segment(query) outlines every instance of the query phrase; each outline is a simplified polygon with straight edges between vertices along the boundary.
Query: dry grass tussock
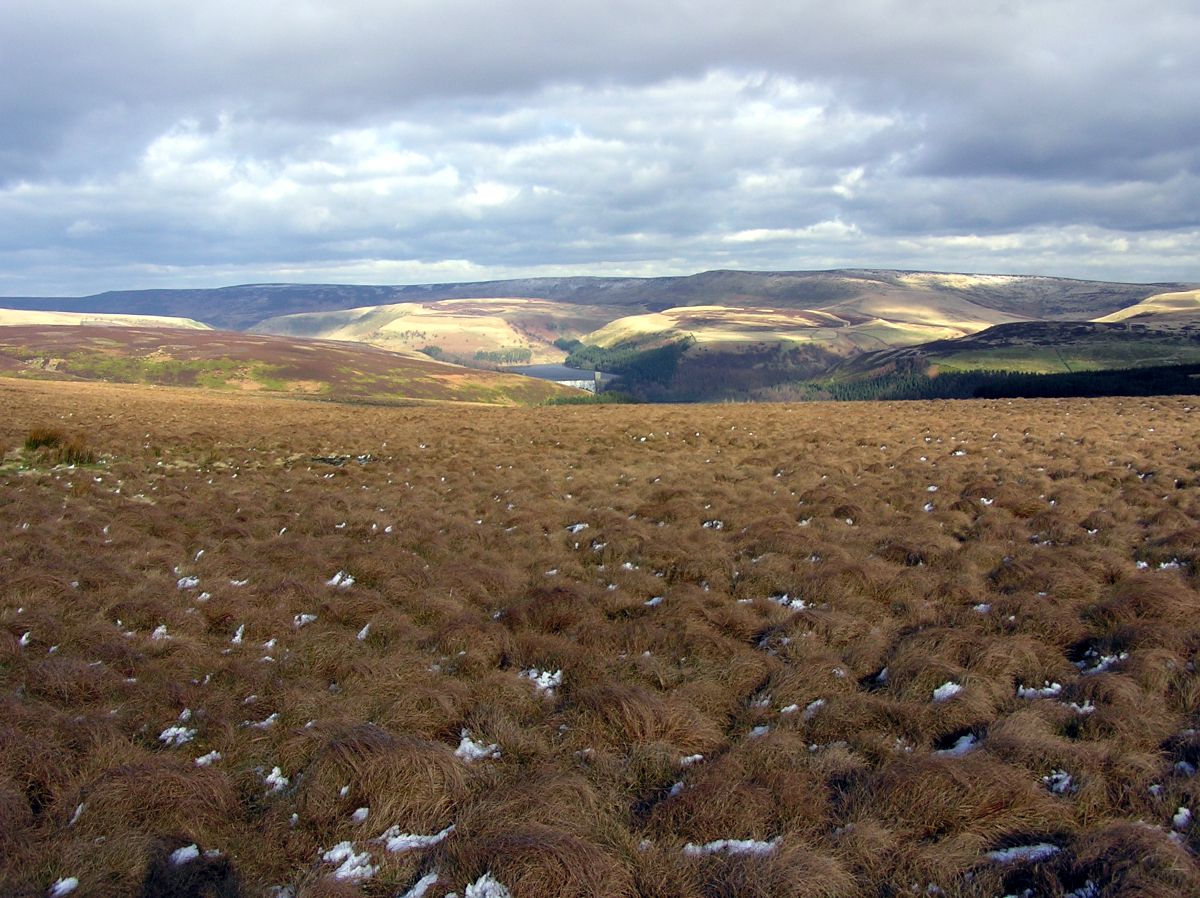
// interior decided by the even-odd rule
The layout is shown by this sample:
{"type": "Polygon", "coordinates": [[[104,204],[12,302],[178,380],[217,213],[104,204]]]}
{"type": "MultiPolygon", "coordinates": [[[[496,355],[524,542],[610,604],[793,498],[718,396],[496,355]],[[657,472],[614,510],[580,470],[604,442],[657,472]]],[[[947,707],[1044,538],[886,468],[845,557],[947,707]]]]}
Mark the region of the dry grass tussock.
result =
{"type": "Polygon", "coordinates": [[[1199,413],[1184,400],[510,409],[355,408],[155,389],[9,382],[0,394],[0,743],[0,892],[7,894],[236,896],[473,895],[716,898],[720,896],[1156,896],[1200,894],[1200,778],[1200,500],[1199,413]]]}

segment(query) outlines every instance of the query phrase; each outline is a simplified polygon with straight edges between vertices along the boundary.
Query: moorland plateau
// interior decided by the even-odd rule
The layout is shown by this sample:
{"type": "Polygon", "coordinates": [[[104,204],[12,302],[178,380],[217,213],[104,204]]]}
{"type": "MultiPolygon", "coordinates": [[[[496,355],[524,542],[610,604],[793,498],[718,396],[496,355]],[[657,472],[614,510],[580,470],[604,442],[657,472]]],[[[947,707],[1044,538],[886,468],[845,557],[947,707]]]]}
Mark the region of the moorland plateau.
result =
{"type": "Polygon", "coordinates": [[[512,895],[516,898],[804,896],[1174,896],[1199,894],[1200,600],[1195,572],[1200,550],[1200,411],[1187,399],[497,408],[456,405],[391,408],[286,401],[252,393],[6,379],[0,388],[0,893],[17,896],[72,895],[512,895]]]}

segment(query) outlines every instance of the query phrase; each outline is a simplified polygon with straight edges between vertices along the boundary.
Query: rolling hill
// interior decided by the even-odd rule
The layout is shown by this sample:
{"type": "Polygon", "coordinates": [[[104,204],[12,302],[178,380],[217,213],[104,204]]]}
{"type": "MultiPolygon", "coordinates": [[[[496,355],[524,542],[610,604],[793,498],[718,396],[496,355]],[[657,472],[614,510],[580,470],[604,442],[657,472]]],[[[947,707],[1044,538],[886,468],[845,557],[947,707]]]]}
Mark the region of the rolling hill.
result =
{"type": "Polygon", "coordinates": [[[54,309],[80,316],[154,313],[183,316],[218,328],[291,338],[357,342],[400,352],[426,351],[434,357],[483,367],[563,361],[572,345],[573,363],[621,374],[629,391],[648,399],[687,401],[762,398],[764,390],[815,378],[856,378],[920,359],[923,370],[1072,371],[1193,361],[1190,327],[1200,321],[1197,284],[1123,284],[1028,276],[960,274],[862,269],[808,272],[710,271],[686,277],[648,278],[572,277],[411,286],[250,285],[209,290],[130,291],[78,298],[0,299],[12,308],[54,309]]]}
{"type": "Polygon", "coordinates": [[[211,330],[210,326],[189,318],[153,315],[109,313],[44,311],[0,308],[0,327],[51,325],[126,327],[158,327],[211,330]]]}
{"type": "Polygon", "coordinates": [[[479,354],[496,356],[495,360],[522,361],[528,363],[562,362],[567,353],[553,345],[554,339],[582,336],[606,324],[621,312],[615,308],[568,304],[539,299],[485,298],[390,304],[339,311],[305,313],[268,319],[252,327],[256,333],[364,342],[393,349],[416,350],[434,346],[447,355],[472,361],[479,354]]]}
{"type": "Polygon", "coordinates": [[[847,269],[824,271],[776,272],[710,271],[689,276],[650,278],[557,277],[431,285],[386,286],[263,284],[204,289],[115,291],[82,297],[1,297],[0,306],[19,309],[136,314],[163,314],[193,318],[224,330],[247,330],[268,318],[307,312],[335,311],[388,304],[465,299],[520,297],[574,305],[616,307],[628,315],[696,305],[801,309],[834,309],[883,297],[891,301],[904,296],[961,301],[1019,318],[1048,319],[1089,319],[1128,307],[1156,294],[1194,290],[1197,285],[1177,283],[1129,284],[1028,276],[1006,276],[847,269]]]}
{"type": "Polygon", "coordinates": [[[393,352],[364,344],[311,340],[210,330],[134,327],[0,326],[0,375],[17,378],[205,387],[209,389],[384,404],[425,401],[459,401],[509,405],[536,404],[551,398],[583,394],[579,391],[547,381],[494,372],[472,370],[439,362],[420,354],[393,352]]]}
{"type": "Polygon", "coordinates": [[[1108,315],[1095,319],[1102,322],[1116,322],[1136,318],[1140,319],[1149,317],[1160,318],[1164,316],[1200,316],[1200,290],[1156,294],[1136,304],[1108,315]]]}

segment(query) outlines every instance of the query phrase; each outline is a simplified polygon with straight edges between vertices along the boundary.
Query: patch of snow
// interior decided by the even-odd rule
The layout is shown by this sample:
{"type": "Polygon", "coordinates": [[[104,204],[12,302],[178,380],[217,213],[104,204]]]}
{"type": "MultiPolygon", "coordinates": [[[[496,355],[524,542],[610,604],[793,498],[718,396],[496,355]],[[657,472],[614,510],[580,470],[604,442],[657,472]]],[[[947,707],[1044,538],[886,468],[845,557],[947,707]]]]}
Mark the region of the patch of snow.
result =
{"type": "Polygon", "coordinates": [[[1175,764],[1174,771],[1179,774],[1188,777],[1195,776],[1197,770],[1196,766],[1187,761],[1181,760],[1175,764]]]}
{"type": "Polygon", "coordinates": [[[401,833],[399,825],[395,825],[385,831],[373,841],[383,843],[387,851],[393,853],[400,853],[408,851],[425,849],[438,845],[455,831],[455,825],[450,826],[436,834],[427,836],[401,833]]]}
{"type": "Polygon", "coordinates": [[[1093,881],[1089,879],[1079,888],[1065,894],[1063,898],[1100,898],[1100,889],[1093,881]]]}
{"type": "Polygon", "coordinates": [[[177,580],[177,589],[182,590],[191,589],[195,588],[199,585],[200,581],[199,577],[189,576],[184,576],[177,580]]]}
{"type": "Polygon", "coordinates": [[[932,502],[926,503],[923,507],[923,511],[929,512],[933,511],[934,507],[932,502]]]}
{"type": "Polygon", "coordinates": [[[1064,795],[1077,790],[1073,782],[1073,778],[1067,771],[1060,769],[1055,769],[1049,775],[1042,777],[1042,782],[1053,794],[1064,795]]]}
{"type": "Polygon", "coordinates": [[[489,759],[495,759],[500,757],[500,750],[497,744],[484,745],[471,740],[468,730],[464,729],[461,732],[461,739],[459,747],[453,752],[456,756],[468,763],[478,760],[489,759]]]}
{"type": "Polygon", "coordinates": [[[438,882],[439,874],[437,871],[433,871],[423,877],[410,889],[401,896],[401,898],[422,898],[431,887],[438,882]]]}
{"type": "Polygon", "coordinates": [[[934,485],[932,485],[927,487],[927,492],[933,493],[938,491],[938,487],[934,485]]]}
{"type": "Polygon", "coordinates": [[[798,704],[790,704],[780,710],[780,714],[788,715],[789,714],[793,714],[799,711],[800,709],[798,704]]]}
{"type": "Polygon", "coordinates": [[[581,522],[568,526],[566,529],[573,534],[576,534],[589,528],[589,524],[581,522]]]}
{"type": "Polygon", "coordinates": [[[365,641],[369,635],[370,631],[370,623],[367,623],[358,633],[356,637],[358,641],[365,641]]]}
{"type": "Polygon", "coordinates": [[[961,693],[965,688],[952,681],[948,681],[933,691],[933,701],[939,703],[947,701],[961,693]]]}
{"type": "Polygon", "coordinates": [[[294,616],[293,623],[294,623],[294,627],[298,629],[317,620],[317,615],[313,614],[306,614],[302,613],[294,616]]]}
{"type": "Polygon", "coordinates": [[[802,717],[805,720],[811,720],[816,714],[826,703],[824,699],[816,699],[807,706],[804,710],[802,717]]]}
{"type": "Polygon", "coordinates": [[[1173,825],[1175,829],[1181,830],[1185,828],[1191,823],[1192,815],[1190,809],[1181,806],[1173,817],[1173,825]]]}
{"type": "Polygon", "coordinates": [[[79,885],[79,880],[75,877],[65,877],[57,880],[51,887],[48,892],[48,898],[62,898],[77,889],[79,885]]]}
{"type": "Polygon", "coordinates": [[[1061,694],[1063,688],[1061,684],[1044,681],[1044,686],[1040,688],[1034,687],[1030,687],[1018,686],[1017,693],[1019,698],[1032,700],[1035,699],[1056,697],[1061,694]]]}
{"type": "Polygon", "coordinates": [[[1096,709],[1094,704],[1089,700],[1085,700],[1082,705],[1073,702],[1069,703],[1060,703],[1064,707],[1068,708],[1078,714],[1085,715],[1093,713],[1096,709]]]}
{"type": "Polygon", "coordinates": [[[231,641],[231,644],[238,645],[242,643],[245,631],[245,625],[241,624],[238,628],[234,636],[231,641]]]}
{"type": "Polygon", "coordinates": [[[367,820],[369,813],[369,807],[361,807],[356,809],[351,816],[351,822],[357,823],[361,823],[367,820]]]}
{"type": "Polygon", "coordinates": [[[369,852],[356,852],[352,842],[345,841],[338,844],[323,854],[321,859],[327,863],[339,865],[332,875],[337,879],[356,882],[371,878],[377,872],[377,868],[370,863],[372,859],[369,852]]]}
{"type": "Polygon", "coordinates": [[[206,754],[196,758],[194,762],[196,766],[207,767],[218,761],[222,760],[222,756],[219,751],[213,750],[206,754]]]}
{"type": "Polygon", "coordinates": [[[987,614],[992,610],[992,605],[987,603],[981,603],[973,606],[973,609],[976,613],[987,614]]]}
{"type": "Polygon", "coordinates": [[[163,743],[168,747],[178,747],[193,740],[197,732],[197,729],[191,729],[181,726],[172,726],[167,728],[159,735],[158,740],[163,743]]]}
{"type": "Polygon", "coordinates": [[[1074,663],[1079,668],[1085,676],[1093,674],[1107,672],[1113,665],[1128,659],[1128,652],[1105,655],[1100,655],[1093,649],[1089,649],[1083,660],[1074,663]]]}
{"type": "Polygon", "coordinates": [[[757,738],[767,734],[770,730],[770,726],[756,726],[748,733],[747,738],[757,738]]]}
{"type": "Polygon", "coordinates": [[[170,640],[172,637],[168,634],[166,625],[159,625],[152,633],[150,638],[157,641],[170,640]]]}
{"type": "Polygon", "coordinates": [[[958,738],[952,747],[947,749],[935,751],[934,754],[941,756],[958,757],[966,754],[974,749],[978,740],[973,734],[968,733],[958,738]]]}
{"type": "Polygon", "coordinates": [[[474,883],[467,886],[463,898],[513,898],[509,890],[495,879],[490,872],[487,872],[474,883]]]}
{"type": "Polygon", "coordinates": [[[18,642],[20,646],[26,646],[29,644],[31,637],[31,632],[26,632],[19,638],[18,642]]]}
{"type": "Polygon", "coordinates": [[[1060,851],[1060,847],[1047,843],[1039,843],[1035,845],[1021,846],[987,852],[984,857],[1000,863],[1035,862],[1043,860],[1052,856],[1060,851]]]}
{"type": "Polygon", "coordinates": [[[703,523],[702,526],[705,529],[722,530],[725,526],[723,521],[714,519],[703,523]]]}
{"type": "Polygon", "coordinates": [[[552,673],[548,671],[540,671],[535,668],[520,672],[520,676],[531,680],[539,692],[543,693],[549,697],[553,697],[555,688],[561,685],[563,677],[563,673],[561,669],[552,673]]]}
{"type": "Polygon", "coordinates": [[[234,587],[243,587],[248,585],[248,579],[241,579],[239,580],[235,579],[230,581],[230,585],[234,587]]]}
{"type": "Polygon", "coordinates": [[[663,600],[663,596],[656,596],[644,602],[644,605],[648,607],[656,607],[661,604],[663,600]]]}
{"type": "Polygon", "coordinates": [[[704,755],[700,754],[693,754],[693,755],[682,757],[679,761],[680,766],[686,767],[704,760],[704,755]]]}
{"type": "Polygon", "coordinates": [[[742,855],[746,854],[762,856],[773,852],[779,844],[781,837],[777,837],[773,840],[769,841],[726,839],[717,840],[701,845],[687,843],[682,850],[683,855],[691,857],[701,857],[723,852],[733,855],[742,855]]]}
{"type": "Polygon", "coordinates": [[[172,865],[179,866],[199,858],[200,856],[200,851],[197,844],[193,844],[177,849],[169,854],[169,859],[172,865]]]}
{"type": "Polygon", "coordinates": [[[279,792],[283,790],[290,782],[289,778],[284,775],[279,767],[275,766],[269,774],[264,779],[264,783],[269,787],[268,794],[279,792]]]}
{"type": "Polygon", "coordinates": [[[330,580],[326,581],[325,585],[335,588],[346,589],[352,586],[355,582],[353,577],[344,571],[339,570],[330,580]]]}
{"type": "Polygon", "coordinates": [[[780,595],[775,595],[768,598],[768,601],[798,611],[802,611],[808,608],[807,603],[801,599],[791,599],[787,593],[780,595]]]}

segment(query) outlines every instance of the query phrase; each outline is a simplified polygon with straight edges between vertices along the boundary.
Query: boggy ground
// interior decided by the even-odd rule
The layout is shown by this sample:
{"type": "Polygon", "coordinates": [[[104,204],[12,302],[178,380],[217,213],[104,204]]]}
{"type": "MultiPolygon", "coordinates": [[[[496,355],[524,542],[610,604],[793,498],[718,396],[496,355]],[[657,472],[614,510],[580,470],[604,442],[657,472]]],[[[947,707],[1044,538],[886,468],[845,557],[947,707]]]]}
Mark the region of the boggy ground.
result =
{"type": "Polygon", "coordinates": [[[7,895],[338,895],[689,896],[1159,896],[1200,894],[1198,795],[1200,469],[1197,414],[1186,399],[736,406],[373,409],[137,387],[0,382],[0,535],[0,891],[7,895]],[[56,429],[99,455],[96,464],[65,468],[62,447],[22,448],[34,428],[56,429]]]}

